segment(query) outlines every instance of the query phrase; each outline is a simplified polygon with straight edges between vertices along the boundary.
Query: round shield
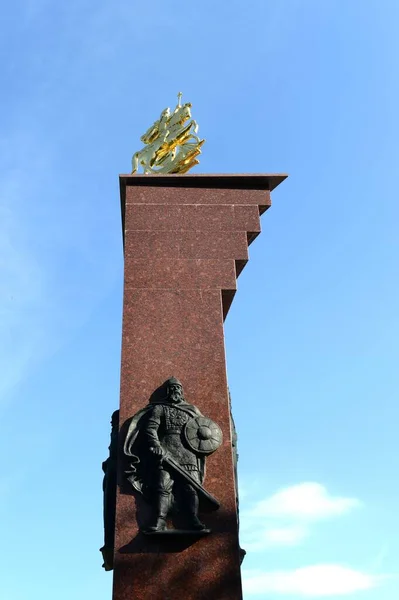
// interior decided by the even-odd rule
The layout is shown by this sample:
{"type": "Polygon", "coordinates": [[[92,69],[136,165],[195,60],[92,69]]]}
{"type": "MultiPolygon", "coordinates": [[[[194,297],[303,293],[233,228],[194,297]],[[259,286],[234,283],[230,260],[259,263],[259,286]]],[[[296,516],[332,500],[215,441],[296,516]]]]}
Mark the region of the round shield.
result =
{"type": "Polygon", "coordinates": [[[199,416],[191,419],[186,423],[184,431],[187,442],[191,449],[200,454],[211,454],[221,445],[223,437],[222,432],[219,426],[209,418],[199,416]]]}

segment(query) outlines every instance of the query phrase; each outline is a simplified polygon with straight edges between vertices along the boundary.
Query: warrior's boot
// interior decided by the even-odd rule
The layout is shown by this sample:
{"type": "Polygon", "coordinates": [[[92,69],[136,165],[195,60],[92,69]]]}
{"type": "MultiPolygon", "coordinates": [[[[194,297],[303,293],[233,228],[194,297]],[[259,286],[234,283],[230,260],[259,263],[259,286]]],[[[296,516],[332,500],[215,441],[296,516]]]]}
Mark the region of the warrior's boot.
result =
{"type": "Polygon", "coordinates": [[[189,523],[189,527],[194,530],[199,531],[206,529],[206,525],[200,521],[200,520],[196,514],[191,514],[193,515],[190,515],[189,523]]]}
{"type": "Polygon", "coordinates": [[[185,494],[187,514],[188,527],[192,530],[198,531],[206,529],[205,524],[201,522],[198,516],[199,501],[198,496],[196,492],[191,486],[187,486],[185,490],[185,494]]]}
{"type": "Polygon", "coordinates": [[[146,527],[146,531],[151,532],[165,531],[166,527],[166,521],[169,509],[170,499],[170,494],[159,494],[155,508],[155,518],[150,526],[146,527]]]}

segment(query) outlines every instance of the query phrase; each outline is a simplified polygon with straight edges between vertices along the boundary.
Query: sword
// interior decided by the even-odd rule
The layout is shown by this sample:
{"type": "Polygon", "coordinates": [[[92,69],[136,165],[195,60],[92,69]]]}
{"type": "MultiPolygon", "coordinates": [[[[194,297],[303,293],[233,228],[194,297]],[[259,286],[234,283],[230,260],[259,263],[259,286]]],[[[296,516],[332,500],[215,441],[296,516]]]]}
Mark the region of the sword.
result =
{"type": "Polygon", "coordinates": [[[163,461],[176,473],[180,475],[192,485],[195,490],[199,493],[202,499],[206,501],[209,510],[213,511],[218,509],[220,505],[219,501],[203,488],[202,485],[193,478],[188,471],[187,471],[180,465],[167,453],[162,457],[162,461],[163,461]]]}

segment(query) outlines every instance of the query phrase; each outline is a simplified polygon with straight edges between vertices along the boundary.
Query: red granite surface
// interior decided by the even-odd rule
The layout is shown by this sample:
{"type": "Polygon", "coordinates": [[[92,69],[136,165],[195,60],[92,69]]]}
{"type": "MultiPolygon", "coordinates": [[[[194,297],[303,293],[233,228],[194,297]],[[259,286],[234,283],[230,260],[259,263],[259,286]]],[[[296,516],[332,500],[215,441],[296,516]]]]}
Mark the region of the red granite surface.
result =
{"type": "Polygon", "coordinates": [[[137,259],[144,258],[182,258],[191,259],[195,258],[208,259],[248,259],[248,244],[246,231],[220,231],[216,237],[212,231],[192,231],[183,230],[177,235],[171,236],[169,231],[130,231],[126,239],[125,250],[125,257],[131,256],[137,259]]]}
{"type": "Polygon", "coordinates": [[[235,289],[236,285],[235,265],[233,259],[171,259],[167,258],[159,259],[137,259],[130,256],[125,259],[126,274],[125,279],[125,288],[166,289],[235,289]]]}
{"type": "Polygon", "coordinates": [[[259,231],[259,209],[257,205],[206,205],[184,204],[177,205],[155,204],[148,205],[128,203],[126,207],[126,232],[132,228],[136,231],[182,231],[259,231]]]}
{"type": "Polygon", "coordinates": [[[223,446],[208,458],[205,486],[221,503],[220,511],[200,516],[213,532],[193,543],[176,545],[165,540],[154,542],[138,532],[135,499],[118,491],[113,600],[238,600],[242,599],[237,524],[223,328],[223,319],[234,296],[236,275],[247,261],[247,245],[259,231],[259,215],[270,203],[270,191],[285,176],[185,176],[121,176],[121,193],[125,243],[125,280],[123,320],[120,416],[122,424],[147,403],[152,392],[173,374],[183,382],[186,399],[220,425],[223,431],[223,446]]]}
{"type": "MultiPolygon", "coordinates": [[[[270,191],[263,189],[258,190],[250,189],[217,189],[197,187],[198,188],[190,188],[190,192],[185,195],[184,200],[184,204],[219,205],[254,205],[254,200],[256,205],[263,206],[270,206],[271,202],[270,197],[270,191]]],[[[181,204],[182,200],[181,194],[175,194],[176,187],[162,187],[162,194],[159,193],[159,186],[154,186],[136,187],[126,186],[126,203],[142,204],[166,204],[168,205],[181,204]]]]}

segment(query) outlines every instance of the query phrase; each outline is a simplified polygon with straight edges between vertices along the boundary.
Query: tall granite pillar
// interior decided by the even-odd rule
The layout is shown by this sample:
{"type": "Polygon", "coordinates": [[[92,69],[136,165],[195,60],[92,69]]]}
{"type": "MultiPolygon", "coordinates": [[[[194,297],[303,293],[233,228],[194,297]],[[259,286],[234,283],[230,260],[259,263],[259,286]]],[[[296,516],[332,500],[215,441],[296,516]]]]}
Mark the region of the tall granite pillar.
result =
{"type": "Polygon", "coordinates": [[[136,502],[134,497],[118,489],[116,520],[113,600],[238,600],[242,599],[236,501],[229,401],[226,374],[223,322],[236,291],[236,279],[248,260],[247,247],[260,232],[260,216],[270,205],[270,193],[286,176],[279,175],[121,175],[120,181],[125,260],[120,413],[121,425],[147,403],[153,391],[172,375],[182,380],[187,400],[220,425],[223,432],[223,444],[207,461],[205,488],[220,501],[220,509],[203,517],[213,533],[194,540],[183,541],[178,545],[166,536],[155,541],[139,532],[136,516],[136,502]]]}

